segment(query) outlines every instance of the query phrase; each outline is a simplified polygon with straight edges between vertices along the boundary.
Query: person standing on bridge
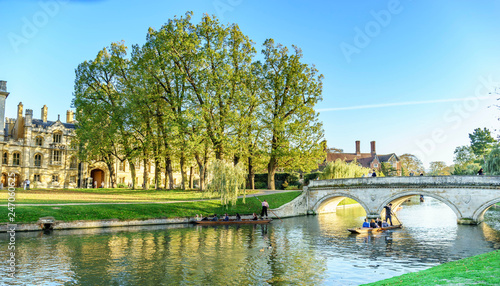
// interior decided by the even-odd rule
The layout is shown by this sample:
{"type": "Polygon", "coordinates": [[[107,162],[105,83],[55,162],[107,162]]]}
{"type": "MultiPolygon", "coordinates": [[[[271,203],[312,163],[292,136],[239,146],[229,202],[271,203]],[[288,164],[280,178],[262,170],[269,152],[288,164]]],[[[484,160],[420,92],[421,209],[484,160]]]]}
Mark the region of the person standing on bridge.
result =
{"type": "Polygon", "coordinates": [[[386,221],[390,221],[390,225],[392,226],[393,225],[392,221],[392,217],[391,216],[392,212],[391,207],[392,207],[392,203],[387,204],[384,208],[386,212],[386,221]]]}

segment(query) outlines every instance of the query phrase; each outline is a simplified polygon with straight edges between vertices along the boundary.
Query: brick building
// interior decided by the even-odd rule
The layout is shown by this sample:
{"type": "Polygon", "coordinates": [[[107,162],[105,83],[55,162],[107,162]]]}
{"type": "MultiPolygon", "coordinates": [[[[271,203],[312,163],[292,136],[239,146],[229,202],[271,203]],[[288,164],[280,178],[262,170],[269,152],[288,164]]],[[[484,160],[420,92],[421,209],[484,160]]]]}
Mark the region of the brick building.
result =
{"type": "Polygon", "coordinates": [[[380,171],[382,167],[382,163],[389,163],[391,167],[395,169],[398,175],[401,175],[401,164],[399,159],[395,153],[386,154],[382,155],[376,153],[376,142],[371,140],[370,144],[371,148],[370,153],[361,153],[360,141],[355,141],[355,153],[344,153],[332,152],[328,151],[327,154],[326,162],[332,162],[338,159],[345,161],[349,163],[355,160],[363,167],[374,169],[380,171]]]}

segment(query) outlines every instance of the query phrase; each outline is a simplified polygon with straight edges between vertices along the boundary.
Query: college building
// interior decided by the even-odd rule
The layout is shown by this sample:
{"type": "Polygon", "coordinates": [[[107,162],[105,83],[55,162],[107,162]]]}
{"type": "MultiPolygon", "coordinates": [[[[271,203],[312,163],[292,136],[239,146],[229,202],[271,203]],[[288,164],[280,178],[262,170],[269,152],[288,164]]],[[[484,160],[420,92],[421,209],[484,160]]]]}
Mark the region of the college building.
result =
{"type": "MultiPolygon", "coordinates": [[[[9,177],[15,180],[15,187],[21,187],[25,181],[29,179],[31,188],[60,188],[111,187],[111,183],[108,168],[103,162],[80,162],[77,157],[77,150],[71,146],[71,142],[75,136],[75,129],[74,112],[70,110],[67,111],[65,122],[62,122],[59,115],[55,121],[48,120],[48,109],[46,105],[42,106],[39,118],[34,118],[33,109],[25,109],[21,101],[18,105],[16,118],[5,118],[5,111],[6,101],[10,93],[7,90],[6,81],[0,81],[0,128],[0,158],[1,188],[7,187],[9,177]]],[[[116,160],[114,168],[118,184],[131,185],[132,181],[128,163],[116,160]]],[[[150,184],[154,184],[155,165],[150,163],[147,167],[139,163],[136,167],[136,182],[137,186],[143,185],[144,167],[149,174],[150,184]]],[[[174,185],[180,181],[180,174],[174,174],[174,185]]]]}
{"type": "Polygon", "coordinates": [[[348,163],[353,162],[355,159],[359,165],[363,167],[369,168],[375,170],[380,171],[382,167],[382,163],[388,163],[392,168],[396,170],[397,175],[401,175],[401,163],[398,157],[395,153],[385,154],[376,154],[376,142],[371,140],[370,144],[371,148],[370,153],[361,153],[360,141],[355,141],[355,153],[351,153],[335,152],[328,151],[327,154],[326,162],[333,162],[339,159],[344,161],[348,163]]]}

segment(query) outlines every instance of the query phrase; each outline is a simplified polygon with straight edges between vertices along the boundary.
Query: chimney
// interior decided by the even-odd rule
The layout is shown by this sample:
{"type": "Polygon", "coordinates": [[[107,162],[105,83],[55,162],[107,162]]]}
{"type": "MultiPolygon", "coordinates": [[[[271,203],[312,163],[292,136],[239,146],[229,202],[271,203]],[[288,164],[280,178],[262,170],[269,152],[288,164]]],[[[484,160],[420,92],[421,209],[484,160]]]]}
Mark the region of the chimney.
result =
{"type": "Polygon", "coordinates": [[[371,142],[371,154],[374,155],[376,154],[375,141],[371,141],[370,144],[371,142]]]}
{"type": "Polygon", "coordinates": [[[32,125],[32,121],[33,111],[32,109],[27,109],[25,112],[25,120],[24,125],[26,126],[30,126],[32,125]]]}
{"type": "Polygon", "coordinates": [[[23,117],[22,112],[23,114],[23,105],[21,101],[18,105],[17,117],[18,119],[23,117]]]}
{"type": "Polygon", "coordinates": [[[44,105],[41,110],[41,116],[42,122],[45,122],[43,123],[47,122],[47,111],[48,109],[46,105],[44,105]]]}
{"type": "Polygon", "coordinates": [[[74,123],[74,112],[70,110],[68,110],[67,113],[66,119],[66,123],[74,123]]]}
{"type": "Polygon", "coordinates": [[[0,91],[5,92],[6,94],[7,90],[6,83],[8,82],[4,81],[0,81],[0,91]]]}
{"type": "Polygon", "coordinates": [[[360,142],[358,139],[356,142],[355,140],[356,150],[356,155],[358,155],[359,157],[360,153],[360,142]]]}

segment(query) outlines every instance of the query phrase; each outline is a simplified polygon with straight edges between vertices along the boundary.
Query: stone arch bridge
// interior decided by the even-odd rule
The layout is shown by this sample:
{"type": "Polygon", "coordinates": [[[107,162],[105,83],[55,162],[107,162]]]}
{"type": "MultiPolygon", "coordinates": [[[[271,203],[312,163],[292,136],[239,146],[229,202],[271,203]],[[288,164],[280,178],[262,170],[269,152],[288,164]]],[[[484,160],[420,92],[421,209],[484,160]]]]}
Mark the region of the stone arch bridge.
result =
{"type": "Polygon", "coordinates": [[[322,180],[310,181],[309,185],[304,188],[304,192],[291,202],[272,211],[284,217],[289,216],[335,212],[338,203],[345,198],[351,198],[358,202],[365,210],[368,218],[380,217],[386,204],[392,203],[394,210],[411,196],[420,195],[434,198],[448,205],[455,212],[458,224],[478,224],[482,222],[485,211],[493,205],[500,202],[500,177],[490,176],[438,176],[434,177],[422,176],[415,177],[387,177],[365,178],[322,180]]]}

